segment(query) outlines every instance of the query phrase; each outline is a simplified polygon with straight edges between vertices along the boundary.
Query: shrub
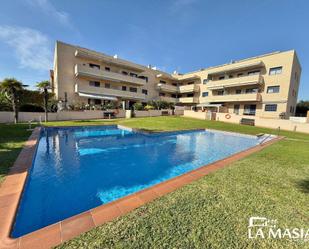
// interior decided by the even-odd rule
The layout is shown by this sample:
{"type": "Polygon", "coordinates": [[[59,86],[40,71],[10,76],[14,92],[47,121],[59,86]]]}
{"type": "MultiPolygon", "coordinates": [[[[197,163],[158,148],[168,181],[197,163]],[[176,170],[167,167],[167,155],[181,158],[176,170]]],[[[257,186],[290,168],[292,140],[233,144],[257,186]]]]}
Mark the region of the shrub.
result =
{"type": "Polygon", "coordinates": [[[134,110],[135,110],[139,111],[144,109],[143,104],[139,102],[135,103],[133,106],[134,110]]]}
{"type": "Polygon", "coordinates": [[[22,112],[44,112],[44,108],[41,106],[34,104],[24,104],[20,106],[19,111],[22,112]]]}
{"type": "Polygon", "coordinates": [[[148,110],[152,110],[156,108],[153,107],[155,106],[149,105],[148,104],[143,108],[148,111],[148,110]]]}

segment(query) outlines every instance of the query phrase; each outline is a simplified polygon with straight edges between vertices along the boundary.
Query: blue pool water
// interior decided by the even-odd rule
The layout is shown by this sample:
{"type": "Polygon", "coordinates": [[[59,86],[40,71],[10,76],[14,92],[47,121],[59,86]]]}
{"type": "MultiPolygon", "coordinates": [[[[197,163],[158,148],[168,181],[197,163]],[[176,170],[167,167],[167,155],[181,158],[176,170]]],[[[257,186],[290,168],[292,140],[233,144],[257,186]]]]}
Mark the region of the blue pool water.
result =
{"type": "Polygon", "coordinates": [[[114,126],[104,127],[67,128],[47,128],[42,131],[34,162],[26,184],[12,232],[12,237],[18,237],[43,227],[103,204],[135,192],[226,157],[254,146],[259,142],[257,138],[248,136],[239,136],[202,130],[198,131],[174,132],[150,135],[119,129],[114,126]]]}

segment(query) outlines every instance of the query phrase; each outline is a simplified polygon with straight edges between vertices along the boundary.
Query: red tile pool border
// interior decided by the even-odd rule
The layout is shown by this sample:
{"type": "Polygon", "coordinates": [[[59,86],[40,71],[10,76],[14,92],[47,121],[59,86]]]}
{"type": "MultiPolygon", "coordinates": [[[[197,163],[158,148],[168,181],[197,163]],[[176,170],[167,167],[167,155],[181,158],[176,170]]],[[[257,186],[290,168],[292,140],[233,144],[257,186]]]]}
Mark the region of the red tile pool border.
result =
{"type": "Polygon", "coordinates": [[[259,151],[283,138],[284,137],[278,137],[261,145],[256,146],[226,158],[201,167],[197,169],[158,184],[107,204],[102,205],[43,228],[18,238],[10,238],[10,232],[13,225],[17,209],[28,174],[28,170],[31,168],[37,145],[38,145],[40,134],[40,128],[35,128],[8,174],[0,187],[0,248],[5,249],[48,248],[56,246],[79,235],[129,212],[153,200],[173,191],[202,177],[208,174],[224,167],[255,152],[259,151]]]}

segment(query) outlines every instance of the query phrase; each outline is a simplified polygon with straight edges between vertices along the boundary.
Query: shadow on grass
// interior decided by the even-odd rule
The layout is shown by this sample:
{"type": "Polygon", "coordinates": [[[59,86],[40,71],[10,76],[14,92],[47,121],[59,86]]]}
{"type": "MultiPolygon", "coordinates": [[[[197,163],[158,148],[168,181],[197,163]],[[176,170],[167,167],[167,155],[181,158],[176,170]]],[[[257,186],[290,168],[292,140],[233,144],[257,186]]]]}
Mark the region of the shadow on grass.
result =
{"type": "Polygon", "coordinates": [[[305,179],[298,181],[296,184],[298,189],[304,193],[309,194],[309,179],[305,179]]]}

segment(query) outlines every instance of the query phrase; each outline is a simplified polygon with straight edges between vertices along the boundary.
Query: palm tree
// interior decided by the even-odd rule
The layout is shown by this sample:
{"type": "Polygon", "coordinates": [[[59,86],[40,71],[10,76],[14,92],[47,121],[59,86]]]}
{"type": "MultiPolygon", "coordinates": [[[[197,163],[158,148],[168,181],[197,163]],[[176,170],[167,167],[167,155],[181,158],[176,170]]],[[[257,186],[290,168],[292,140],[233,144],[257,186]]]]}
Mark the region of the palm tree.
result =
{"type": "Polygon", "coordinates": [[[22,82],[19,81],[14,78],[6,78],[1,82],[0,83],[0,89],[1,91],[11,103],[13,111],[14,111],[14,123],[16,124],[18,121],[18,117],[19,101],[20,95],[22,91],[26,85],[23,85],[22,82]]]}
{"type": "Polygon", "coordinates": [[[36,84],[36,86],[42,93],[43,91],[44,97],[44,104],[45,118],[45,122],[49,121],[48,120],[48,105],[49,95],[48,90],[50,87],[50,82],[48,81],[41,81],[36,84]]]}

